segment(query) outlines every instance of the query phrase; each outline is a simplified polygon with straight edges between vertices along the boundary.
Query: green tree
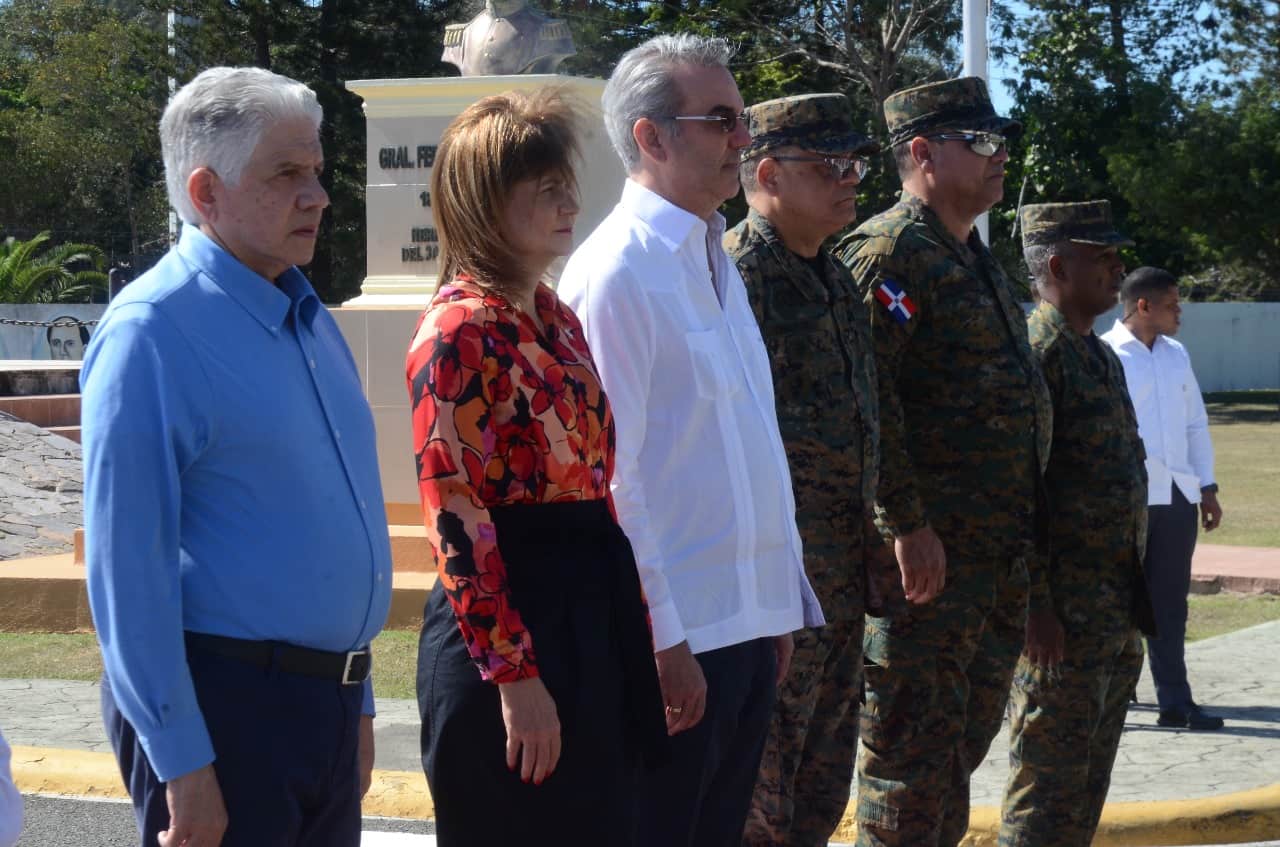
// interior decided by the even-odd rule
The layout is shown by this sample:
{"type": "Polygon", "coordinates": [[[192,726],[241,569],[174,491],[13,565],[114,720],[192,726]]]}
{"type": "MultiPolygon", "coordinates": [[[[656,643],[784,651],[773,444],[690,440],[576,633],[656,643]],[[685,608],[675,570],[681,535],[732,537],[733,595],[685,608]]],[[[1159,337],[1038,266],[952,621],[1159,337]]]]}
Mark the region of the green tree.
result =
{"type": "Polygon", "coordinates": [[[89,302],[93,294],[105,292],[108,278],[104,272],[105,258],[101,250],[93,245],[70,243],[50,245],[51,233],[43,232],[24,242],[11,236],[0,242],[0,302],[25,304],[89,302]]]}
{"type": "Polygon", "coordinates": [[[6,156],[6,178],[0,185],[0,227],[26,236],[42,230],[100,245],[114,256],[134,256],[163,242],[165,204],[155,129],[165,92],[163,40],[155,18],[136,8],[90,0],[14,0],[0,7],[0,151],[6,156]]]}

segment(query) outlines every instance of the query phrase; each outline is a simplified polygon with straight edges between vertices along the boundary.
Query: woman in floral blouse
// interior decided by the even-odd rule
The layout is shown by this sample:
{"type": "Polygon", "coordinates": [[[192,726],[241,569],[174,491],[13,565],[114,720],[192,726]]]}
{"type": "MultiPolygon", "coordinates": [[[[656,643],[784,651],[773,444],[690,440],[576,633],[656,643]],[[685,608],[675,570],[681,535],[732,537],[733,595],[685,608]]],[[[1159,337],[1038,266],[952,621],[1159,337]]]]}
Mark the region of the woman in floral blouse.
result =
{"type": "Polygon", "coordinates": [[[572,161],[577,152],[572,110],[556,90],[529,95],[512,93],[485,98],[464,111],[446,130],[437,151],[430,196],[441,241],[441,286],[421,318],[406,360],[414,443],[425,524],[440,578],[427,604],[419,648],[418,696],[422,720],[422,759],[435,803],[439,844],[619,844],[631,828],[633,781],[642,756],[660,751],[666,730],[647,618],[631,548],[613,516],[609,495],[614,445],[613,419],[577,318],[541,280],[553,260],[570,252],[577,207],[572,161]]]}

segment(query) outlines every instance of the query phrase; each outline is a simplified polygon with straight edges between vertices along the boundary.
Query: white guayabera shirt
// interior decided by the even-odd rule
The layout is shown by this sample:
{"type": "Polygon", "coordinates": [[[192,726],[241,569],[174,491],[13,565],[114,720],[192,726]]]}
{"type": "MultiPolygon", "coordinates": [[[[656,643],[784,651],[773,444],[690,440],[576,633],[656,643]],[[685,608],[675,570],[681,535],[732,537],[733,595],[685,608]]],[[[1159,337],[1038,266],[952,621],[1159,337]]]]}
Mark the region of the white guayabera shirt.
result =
{"type": "Polygon", "coordinates": [[[1180,343],[1162,334],[1150,349],[1119,321],[1101,338],[1114,349],[1121,361],[1147,456],[1148,505],[1170,505],[1172,497],[1172,485],[1176,484],[1187,502],[1194,504],[1201,501],[1201,488],[1214,483],[1214,456],[1203,399],[1186,350],[1180,343]]]}
{"type": "Polygon", "coordinates": [[[789,470],[778,426],[767,354],[739,272],[720,247],[725,223],[719,213],[704,221],[628,179],[620,203],[569,259],[557,291],[581,319],[616,421],[617,445],[612,491],[619,519],[633,546],[652,617],[656,650],[666,649],[686,640],[695,654],[825,622],[804,570],[789,470]]]}

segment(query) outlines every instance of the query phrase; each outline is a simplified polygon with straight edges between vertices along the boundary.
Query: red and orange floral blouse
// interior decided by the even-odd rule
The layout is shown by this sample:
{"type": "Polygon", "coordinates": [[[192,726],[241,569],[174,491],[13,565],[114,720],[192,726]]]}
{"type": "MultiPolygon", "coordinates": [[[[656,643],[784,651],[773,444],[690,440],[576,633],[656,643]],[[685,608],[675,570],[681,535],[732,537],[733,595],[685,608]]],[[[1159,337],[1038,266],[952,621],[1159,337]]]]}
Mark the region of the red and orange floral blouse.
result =
{"type": "Polygon", "coordinates": [[[550,288],[540,284],[535,295],[536,312],[546,332],[502,296],[463,279],[441,288],[421,317],[406,362],[420,493],[427,536],[434,550],[440,583],[448,595],[470,654],[484,678],[499,683],[538,676],[533,644],[508,591],[507,576],[488,511],[491,506],[608,499],[614,452],[614,424],[578,319],[550,288]]]}

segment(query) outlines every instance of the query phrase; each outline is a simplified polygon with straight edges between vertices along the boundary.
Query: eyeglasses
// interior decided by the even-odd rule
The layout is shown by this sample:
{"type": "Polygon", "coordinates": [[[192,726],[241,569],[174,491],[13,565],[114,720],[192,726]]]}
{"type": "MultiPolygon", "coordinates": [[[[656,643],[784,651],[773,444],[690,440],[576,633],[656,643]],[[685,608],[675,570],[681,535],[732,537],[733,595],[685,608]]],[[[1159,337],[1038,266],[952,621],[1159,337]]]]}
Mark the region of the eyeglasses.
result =
{"type": "Polygon", "coordinates": [[[966,142],[971,150],[978,155],[985,157],[990,157],[995,155],[1006,146],[1008,139],[1001,134],[988,132],[954,132],[952,133],[941,133],[925,137],[946,140],[957,140],[966,142]]]}
{"type": "Polygon", "coordinates": [[[869,170],[870,162],[866,157],[814,157],[792,156],[770,156],[777,161],[789,161],[827,164],[829,178],[835,181],[841,181],[847,179],[850,173],[854,173],[860,181],[869,170]]]}
{"type": "Polygon", "coordinates": [[[712,122],[719,122],[723,134],[730,134],[738,127],[739,123],[746,124],[746,111],[735,113],[725,107],[718,107],[705,115],[682,115],[666,116],[666,119],[675,121],[712,122]]]}

